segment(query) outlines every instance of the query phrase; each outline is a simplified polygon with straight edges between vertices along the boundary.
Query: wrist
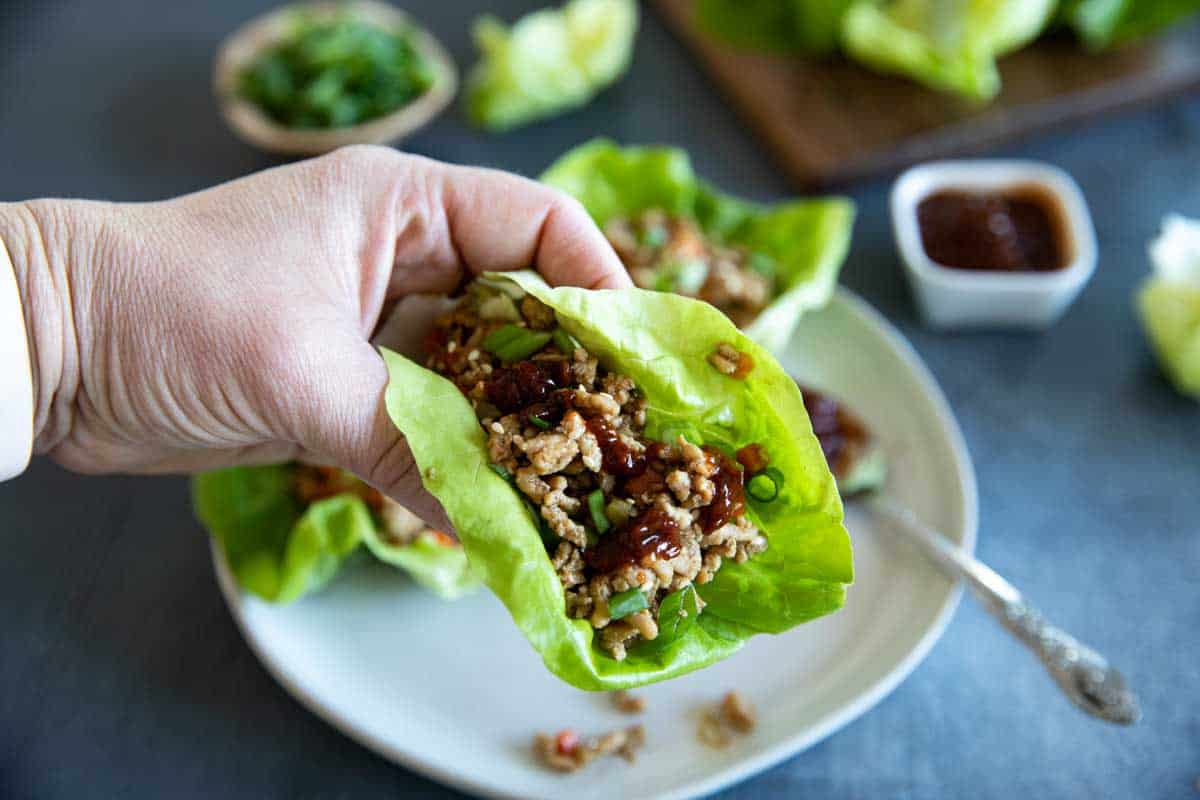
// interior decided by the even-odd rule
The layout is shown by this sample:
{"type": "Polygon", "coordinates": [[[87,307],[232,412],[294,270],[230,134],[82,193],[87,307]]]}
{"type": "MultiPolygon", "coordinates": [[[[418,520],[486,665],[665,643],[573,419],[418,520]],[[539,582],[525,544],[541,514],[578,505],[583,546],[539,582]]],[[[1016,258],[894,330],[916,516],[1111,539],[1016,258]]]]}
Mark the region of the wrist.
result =
{"type": "Polygon", "coordinates": [[[34,201],[22,203],[0,204],[0,236],[12,265],[22,309],[32,381],[32,427],[35,453],[49,451],[70,431],[72,411],[80,373],[70,271],[67,256],[77,245],[70,232],[72,223],[63,207],[70,204],[56,201],[34,201]]]}

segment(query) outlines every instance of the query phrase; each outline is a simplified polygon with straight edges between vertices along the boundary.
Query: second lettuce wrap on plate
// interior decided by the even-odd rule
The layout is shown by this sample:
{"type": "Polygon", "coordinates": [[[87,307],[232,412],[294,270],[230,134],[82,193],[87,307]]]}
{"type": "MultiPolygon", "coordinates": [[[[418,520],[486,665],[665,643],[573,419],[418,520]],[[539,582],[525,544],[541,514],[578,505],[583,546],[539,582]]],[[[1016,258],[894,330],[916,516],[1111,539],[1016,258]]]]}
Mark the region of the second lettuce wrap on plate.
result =
{"type": "Polygon", "coordinates": [[[350,475],[335,469],[291,463],[257,467],[239,467],[200,474],[192,480],[192,502],[197,516],[221,548],[230,571],[241,588],[271,603],[288,603],[320,590],[364,548],[375,558],[402,569],[418,584],[445,599],[454,599],[476,588],[479,582],[471,573],[462,547],[445,535],[428,529],[414,515],[350,475]]]}
{"type": "MultiPolygon", "coordinates": [[[[450,374],[453,380],[384,349],[391,379],[386,394],[387,411],[410,445],[427,489],[437,497],[452,520],[475,573],[503,601],[517,625],[556,676],[586,691],[629,688],[681,675],[729,656],[755,633],[779,633],[840,608],[854,571],[839,493],[810,425],[799,390],[773,357],[707,304],[668,293],[550,288],[533,273],[490,275],[467,294],[474,301],[436,328],[429,363],[450,374]],[[723,560],[706,551],[702,578],[657,584],[652,574],[639,586],[591,599],[569,580],[571,555],[579,570],[602,563],[637,533],[663,557],[665,536],[636,526],[659,510],[700,520],[718,504],[714,497],[732,498],[739,506],[712,536],[731,534],[723,560]],[[690,453],[714,470],[703,508],[682,501],[691,492],[701,495],[704,481],[675,467],[659,472],[657,505],[638,511],[618,507],[653,472],[629,472],[615,482],[605,473],[614,449],[590,462],[587,434],[566,451],[572,423],[612,442],[629,441],[633,417],[640,439],[631,451],[678,465],[690,453]],[[505,392],[541,383],[540,401],[511,414],[505,392]],[[605,635],[620,618],[642,620],[615,648],[605,635]],[[466,346],[459,346],[464,324],[478,326],[466,346]],[[621,429],[608,428],[599,413],[617,414],[621,429]],[[508,448],[533,460],[516,462],[499,452],[508,448]],[[737,484],[733,489],[717,480],[722,471],[737,484]],[[529,499],[546,495],[541,508],[529,499]]],[[[655,568],[656,555],[636,563],[655,568]]]]}
{"type": "Polygon", "coordinates": [[[824,306],[831,298],[850,243],[855,214],[853,202],[841,197],[792,200],[765,207],[722,194],[696,176],[685,150],[658,146],[622,146],[597,138],[566,153],[541,176],[541,180],[576,197],[609,237],[639,286],[699,297],[723,309],[751,338],[774,352],[782,351],[801,316],[807,311],[824,306]]]}

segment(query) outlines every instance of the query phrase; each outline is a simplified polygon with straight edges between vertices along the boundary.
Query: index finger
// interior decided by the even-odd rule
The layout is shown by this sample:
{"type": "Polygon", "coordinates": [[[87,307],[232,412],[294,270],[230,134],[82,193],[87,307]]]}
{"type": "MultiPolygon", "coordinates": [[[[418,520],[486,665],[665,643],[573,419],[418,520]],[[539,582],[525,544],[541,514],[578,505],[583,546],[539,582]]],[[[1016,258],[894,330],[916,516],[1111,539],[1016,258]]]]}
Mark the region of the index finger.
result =
{"type": "Polygon", "coordinates": [[[573,285],[591,289],[631,287],[633,282],[610,244],[583,207],[567,194],[523,177],[495,170],[445,165],[441,175],[439,190],[448,226],[448,235],[465,269],[476,274],[487,271],[504,271],[533,267],[552,285],[573,285]]]}

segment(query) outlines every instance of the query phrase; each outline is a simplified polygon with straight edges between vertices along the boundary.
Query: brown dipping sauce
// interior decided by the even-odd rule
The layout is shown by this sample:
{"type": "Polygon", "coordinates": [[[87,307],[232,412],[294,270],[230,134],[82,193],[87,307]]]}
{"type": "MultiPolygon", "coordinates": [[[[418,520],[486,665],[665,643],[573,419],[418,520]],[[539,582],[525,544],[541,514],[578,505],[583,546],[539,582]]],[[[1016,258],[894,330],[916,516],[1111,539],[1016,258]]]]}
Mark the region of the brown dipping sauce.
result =
{"type": "Polygon", "coordinates": [[[1065,225],[1060,204],[1049,191],[1034,185],[1012,187],[1001,192],[978,192],[959,190],[942,190],[927,197],[918,204],[917,216],[923,247],[930,258],[942,266],[955,269],[1006,272],[1042,272],[1062,269],[1069,263],[1071,256],[1064,232],[1065,225]]]}

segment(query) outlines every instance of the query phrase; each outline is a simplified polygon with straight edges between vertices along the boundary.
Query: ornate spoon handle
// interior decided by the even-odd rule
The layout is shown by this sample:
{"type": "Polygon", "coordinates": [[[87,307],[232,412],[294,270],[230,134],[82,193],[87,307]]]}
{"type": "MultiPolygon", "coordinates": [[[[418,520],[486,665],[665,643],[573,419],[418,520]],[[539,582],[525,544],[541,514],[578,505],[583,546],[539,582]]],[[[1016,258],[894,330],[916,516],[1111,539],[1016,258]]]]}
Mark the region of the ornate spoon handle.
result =
{"type": "Polygon", "coordinates": [[[1075,705],[1091,715],[1118,724],[1131,724],[1141,718],[1137,700],[1119,672],[1101,655],[1050,623],[1024,599],[1019,591],[992,569],[964,552],[939,533],[918,520],[910,510],[885,497],[879,496],[869,499],[868,504],[876,513],[887,519],[947,575],[953,579],[964,579],[972,592],[1001,624],[1034,652],[1062,690],[1075,705]]]}

